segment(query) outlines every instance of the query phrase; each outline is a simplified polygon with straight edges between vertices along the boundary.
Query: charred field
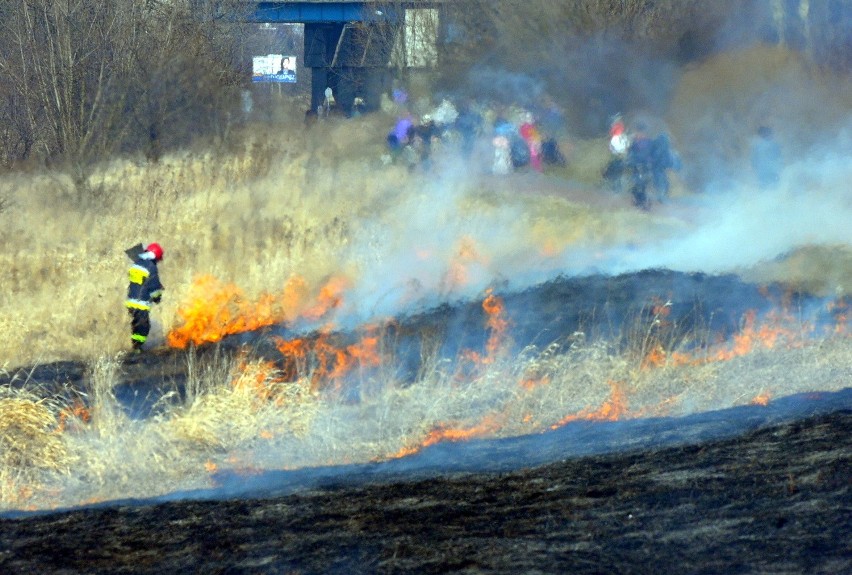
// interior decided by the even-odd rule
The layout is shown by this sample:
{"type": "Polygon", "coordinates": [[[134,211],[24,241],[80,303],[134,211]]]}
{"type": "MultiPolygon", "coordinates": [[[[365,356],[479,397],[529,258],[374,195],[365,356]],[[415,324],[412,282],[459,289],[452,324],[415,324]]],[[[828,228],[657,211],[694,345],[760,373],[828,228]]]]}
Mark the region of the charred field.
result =
{"type": "MultiPolygon", "coordinates": [[[[484,128],[467,160],[449,137],[415,170],[388,158],[386,135],[402,114],[434,115],[439,93],[411,85],[410,108],[396,103],[357,118],[330,117],[306,127],[300,102],[281,94],[263,100],[226,138],[201,139],[150,162],[134,156],[101,157],[85,182],[71,168],[0,176],[1,237],[0,382],[0,573],[774,573],[850,573],[852,354],[849,319],[852,122],[848,74],[815,64],[808,55],[771,42],[737,47],[689,63],[636,53],[637,69],[605,66],[584,81],[576,73],[631,47],[602,37],[573,47],[570,58],[548,40],[542,50],[506,51],[536,61],[472,74],[450,98],[476,94],[484,128]],[[607,127],[613,113],[671,136],[683,165],[671,175],[671,192],[643,211],[601,179],[611,157],[607,127]],[[147,354],[128,354],[125,249],[141,240],[163,242],[165,297],[157,308],[147,354]],[[554,128],[566,165],[496,174],[493,131],[504,112],[519,124],[543,106],[563,119],[554,128]],[[772,127],[784,154],[776,186],[761,187],[749,152],[760,127],[772,127]]],[[[756,21],[733,13],[731,23],[752,30],[756,21]]]]}
{"type": "MultiPolygon", "coordinates": [[[[838,573],[849,572],[850,495],[849,490],[852,414],[849,393],[837,395],[835,409],[713,441],[562,459],[551,463],[505,471],[441,473],[429,477],[401,476],[380,479],[354,469],[345,481],[332,480],[287,495],[162,502],[129,502],[0,521],[0,565],[5,573],[152,573],[175,572],[236,573],[640,573],[664,571],[699,573],[838,573]]],[[[500,456],[492,441],[464,448],[491,461],[500,456]]],[[[677,422],[681,430],[707,423],[704,416],[677,422]]],[[[720,426],[733,414],[719,415],[720,426]]]]}
{"type": "MultiPolygon", "coordinates": [[[[438,441],[403,457],[281,470],[244,467],[215,471],[208,486],[174,491],[152,497],[114,499],[45,512],[9,511],[0,520],[0,566],[4,573],[578,573],[671,571],[701,573],[841,573],[852,567],[849,555],[852,404],[846,364],[813,371],[810,391],[828,383],[832,390],[784,394],[782,381],[765,381],[766,387],[778,386],[773,399],[680,415],[577,419],[531,434],[438,441]]],[[[634,306],[666,298],[669,325],[688,334],[704,329],[727,340],[741,332],[748,311],[764,316],[782,302],[823,326],[836,321],[823,298],[783,286],[750,284],[733,275],[718,276],[653,270],[611,277],[561,278],[502,297],[504,317],[512,319],[512,347],[545,346],[581,329],[605,338],[625,329],[625,318],[634,316],[641,327],[653,322],[653,305],[634,306]]],[[[494,331],[482,303],[460,301],[398,319],[383,332],[402,375],[420,372],[422,338],[440,335],[443,355],[486,348],[494,331]]],[[[167,382],[180,390],[188,375],[177,351],[168,351],[127,358],[115,397],[131,417],[154,418],[167,382]]],[[[39,366],[11,376],[11,381],[45,389],[52,384],[72,394],[84,388],[86,365],[62,362],[39,366]]],[[[271,358],[278,352],[270,342],[286,333],[268,329],[199,348],[198,354],[248,347],[271,358]]],[[[361,337],[356,331],[332,333],[331,341],[340,349],[361,337]]],[[[780,377],[774,371],[757,377],[780,377]]]]}
{"type": "MultiPolygon", "coordinates": [[[[499,330],[501,353],[515,354],[528,347],[563,346],[572,336],[598,340],[617,341],[615,351],[646,355],[656,345],[692,352],[732,338],[739,333],[747,316],[761,317],[784,309],[787,322],[809,322],[801,328],[819,335],[838,328],[844,331],[848,307],[843,297],[836,300],[782,282],[750,283],[733,274],[688,273],[659,269],[616,275],[562,276],[522,290],[503,292],[489,288],[487,294],[499,293],[499,311],[485,309],[481,300],[461,299],[384,321],[378,321],[344,330],[306,330],[284,324],[228,336],[215,344],[203,343],[192,350],[200,356],[245,351],[273,362],[286,376],[295,377],[307,367],[294,365],[292,355],[277,348],[281,339],[304,341],[307,348],[314,348],[318,342],[332,350],[346,349],[368,334],[376,334],[381,352],[393,361],[394,377],[404,382],[413,382],[424,368],[426,346],[439,358],[458,358],[475,350],[468,363],[478,363],[499,330]],[[499,329],[488,323],[491,315],[499,315],[499,329]],[[636,350],[635,338],[646,338],[636,350]]],[[[151,353],[124,357],[121,380],[114,390],[122,405],[132,417],[149,417],[169,391],[176,391],[175,400],[185,399],[187,376],[184,350],[165,347],[151,353]]],[[[69,394],[82,400],[88,366],[85,362],[61,361],[18,368],[0,377],[0,383],[69,394]]],[[[315,365],[308,368],[332,371],[335,366],[315,365]]],[[[319,352],[313,362],[326,363],[319,352]]]]}

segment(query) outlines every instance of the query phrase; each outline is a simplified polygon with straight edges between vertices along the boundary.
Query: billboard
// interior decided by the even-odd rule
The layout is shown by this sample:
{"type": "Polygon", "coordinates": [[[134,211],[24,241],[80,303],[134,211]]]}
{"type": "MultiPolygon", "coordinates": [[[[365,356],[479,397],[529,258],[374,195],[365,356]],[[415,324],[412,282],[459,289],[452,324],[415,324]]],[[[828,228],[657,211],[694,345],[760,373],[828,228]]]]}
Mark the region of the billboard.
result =
{"type": "Polygon", "coordinates": [[[253,56],[252,82],[296,83],[297,79],[296,68],[296,56],[290,56],[278,54],[270,54],[263,56],[253,56]]]}

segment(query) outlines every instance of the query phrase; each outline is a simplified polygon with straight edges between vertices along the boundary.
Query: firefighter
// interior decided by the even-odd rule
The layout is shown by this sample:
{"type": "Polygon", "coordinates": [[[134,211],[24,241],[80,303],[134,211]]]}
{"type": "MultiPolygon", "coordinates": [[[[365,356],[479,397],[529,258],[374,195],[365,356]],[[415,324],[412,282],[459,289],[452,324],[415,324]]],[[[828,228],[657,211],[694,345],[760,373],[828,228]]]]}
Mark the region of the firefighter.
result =
{"type": "Polygon", "coordinates": [[[159,278],[157,264],[163,259],[163,248],[157,243],[151,243],[133,258],[133,263],[128,271],[129,279],[127,298],[125,304],[131,317],[131,337],[132,347],[134,351],[140,352],[147,339],[151,327],[149,315],[152,305],[160,303],[164,288],[159,278]]]}

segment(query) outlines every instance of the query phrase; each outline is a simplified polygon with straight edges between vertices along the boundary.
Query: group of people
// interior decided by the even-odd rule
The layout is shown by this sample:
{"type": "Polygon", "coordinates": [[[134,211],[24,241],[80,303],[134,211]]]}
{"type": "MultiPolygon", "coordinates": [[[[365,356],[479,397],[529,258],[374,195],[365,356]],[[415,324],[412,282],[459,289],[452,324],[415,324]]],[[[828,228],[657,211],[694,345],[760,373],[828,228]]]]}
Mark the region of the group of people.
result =
{"type": "MultiPolygon", "coordinates": [[[[412,170],[419,166],[430,169],[432,145],[437,142],[454,141],[463,157],[470,158],[477,140],[490,136],[493,154],[490,170],[495,175],[507,174],[522,166],[528,166],[535,171],[542,171],[545,164],[564,165],[566,160],[559,149],[555,138],[547,133],[548,121],[537,122],[535,113],[517,108],[504,113],[494,108],[479,108],[471,102],[463,103],[460,112],[449,99],[443,99],[440,104],[418,122],[412,114],[403,110],[386,138],[392,161],[402,160],[412,170]]],[[[670,186],[668,171],[681,169],[681,160],[665,130],[652,135],[646,122],[638,121],[631,131],[620,114],[611,120],[609,135],[609,147],[612,157],[602,173],[614,191],[621,191],[627,182],[634,205],[644,210],[650,209],[653,200],[664,202],[668,197],[670,186]]],[[[157,242],[146,245],[139,244],[126,251],[132,262],[128,272],[129,282],[125,304],[131,319],[131,348],[139,353],[146,344],[151,330],[150,312],[153,306],[160,303],[164,288],[160,280],[157,265],[163,260],[164,250],[157,242]]],[[[761,125],[751,143],[751,164],[760,187],[768,188],[778,184],[782,168],[781,149],[769,127],[761,125]]],[[[333,92],[328,88],[324,105],[330,108],[333,102],[333,92]]],[[[396,103],[406,103],[403,97],[395,95],[396,103]]]]}
{"type": "Polygon", "coordinates": [[[492,143],[494,152],[491,172],[498,175],[507,174],[518,168],[526,166],[537,172],[543,172],[545,165],[565,165],[566,160],[559,147],[556,139],[544,130],[533,112],[526,110],[517,110],[513,115],[498,114],[493,122],[493,134],[492,143]]]}
{"type": "MultiPolygon", "coordinates": [[[[671,171],[678,171],[682,168],[680,156],[673,148],[669,135],[664,131],[651,132],[646,122],[640,121],[630,130],[621,115],[615,115],[611,121],[609,135],[609,147],[612,157],[603,170],[603,177],[613,191],[620,192],[628,186],[634,205],[648,211],[654,202],[664,203],[668,198],[670,187],[669,175],[671,171]]],[[[749,158],[753,179],[758,189],[766,190],[774,188],[780,183],[783,166],[782,150],[770,127],[761,124],[749,142],[749,158]]]]}
{"type": "Polygon", "coordinates": [[[386,136],[389,163],[403,162],[411,171],[420,166],[428,170],[432,164],[432,149],[434,145],[451,143],[456,146],[462,158],[469,160],[473,155],[478,142],[489,141],[491,152],[488,169],[492,174],[503,175],[525,166],[535,171],[542,172],[545,165],[564,165],[566,161],[555,138],[546,130],[531,111],[519,108],[507,110],[484,106],[472,101],[464,101],[458,108],[449,98],[444,98],[439,105],[417,119],[407,108],[402,108],[395,124],[386,136]]]}
{"type": "Polygon", "coordinates": [[[427,171],[432,167],[432,147],[437,144],[457,143],[462,157],[469,158],[473,152],[475,140],[481,129],[482,119],[472,108],[466,105],[459,111],[453,102],[445,98],[436,108],[418,118],[405,108],[401,110],[393,127],[386,135],[386,142],[389,153],[388,161],[395,163],[402,162],[412,171],[419,167],[427,171]]]}
{"type": "Polygon", "coordinates": [[[653,200],[662,203],[667,200],[670,188],[669,170],[679,170],[681,166],[679,155],[673,150],[670,138],[667,133],[661,132],[652,137],[647,124],[643,122],[637,122],[633,130],[628,129],[621,115],[616,115],[611,122],[609,146],[612,157],[604,169],[603,176],[613,190],[617,192],[622,191],[627,179],[634,206],[644,210],[650,209],[653,200]]]}

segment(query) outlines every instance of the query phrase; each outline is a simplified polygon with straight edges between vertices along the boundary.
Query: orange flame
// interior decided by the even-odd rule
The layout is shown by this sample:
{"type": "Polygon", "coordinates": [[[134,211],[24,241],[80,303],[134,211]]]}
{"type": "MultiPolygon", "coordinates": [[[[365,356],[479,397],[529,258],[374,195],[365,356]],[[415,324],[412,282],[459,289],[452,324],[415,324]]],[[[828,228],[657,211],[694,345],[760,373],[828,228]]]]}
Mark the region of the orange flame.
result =
{"type": "Polygon", "coordinates": [[[505,307],[502,299],[494,295],[490,289],[486,291],[487,295],[481,306],[488,316],[487,325],[490,332],[486,347],[489,363],[501,350],[505,348],[506,334],[509,323],[505,316],[505,307]]]}
{"type": "Polygon", "coordinates": [[[550,427],[556,429],[563,426],[572,421],[585,420],[616,421],[628,413],[626,393],[623,388],[623,382],[618,382],[610,380],[608,383],[611,389],[609,398],[596,410],[587,409],[574,414],[568,415],[558,422],[550,427]]]}
{"type": "Polygon", "coordinates": [[[396,453],[390,456],[390,458],[399,458],[415,454],[425,448],[438,443],[447,441],[452,442],[466,441],[475,438],[491,435],[499,430],[502,426],[501,418],[493,414],[485,416],[481,422],[469,427],[454,427],[447,425],[438,425],[429,432],[424,440],[418,445],[405,447],[396,453]]]}
{"type": "Polygon", "coordinates": [[[274,341],[277,348],[283,357],[282,373],[285,380],[290,381],[294,380],[307,371],[307,355],[310,350],[307,341],[303,339],[296,339],[286,340],[277,336],[274,341]]]}
{"type": "Polygon", "coordinates": [[[728,348],[719,350],[708,358],[709,361],[722,361],[745,355],[759,349],[772,349],[781,341],[785,341],[791,346],[801,345],[805,334],[813,329],[806,327],[797,329],[793,328],[795,320],[787,314],[776,311],[770,312],[766,317],[766,322],[756,326],[756,313],[752,310],[745,314],[743,329],[733,336],[733,344],[728,348]]]}
{"type": "Polygon", "coordinates": [[[500,429],[501,425],[496,416],[491,415],[485,417],[482,422],[470,427],[464,428],[439,428],[433,429],[422,443],[422,447],[427,447],[443,441],[449,441],[454,442],[468,440],[472,438],[479,437],[492,433],[500,429]]]}
{"type": "Polygon", "coordinates": [[[76,421],[84,423],[88,423],[91,419],[91,414],[88,408],[83,404],[81,400],[76,399],[73,405],[63,409],[59,412],[57,431],[59,433],[65,432],[70,422],[76,421]]]}
{"type": "Polygon", "coordinates": [[[539,376],[525,375],[518,381],[518,385],[529,392],[540,386],[549,385],[551,381],[549,375],[539,376]]]}
{"type": "Polygon", "coordinates": [[[641,365],[641,369],[649,369],[664,366],[668,360],[668,355],[662,346],[657,345],[650,350],[642,360],[641,365]]]}
{"type": "Polygon", "coordinates": [[[510,324],[505,315],[505,308],[502,298],[494,295],[489,288],[481,305],[487,316],[486,325],[489,335],[485,345],[485,356],[472,350],[462,350],[461,357],[475,366],[480,367],[492,364],[509,349],[509,341],[506,334],[510,324]]]}
{"type": "Polygon", "coordinates": [[[326,284],[321,288],[314,304],[301,311],[300,315],[306,319],[317,320],[321,318],[331,310],[340,306],[343,299],[343,293],[349,286],[349,280],[341,276],[336,276],[330,278],[326,284]]]}
{"type": "Polygon", "coordinates": [[[222,282],[210,275],[203,275],[195,278],[186,301],[177,311],[182,324],[167,335],[168,346],[182,349],[191,343],[198,344],[216,342],[229,335],[255,330],[268,326],[283,323],[287,320],[300,316],[313,320],[318,319],[340,304],[347,281],[340,277],[333,277],[320,290],[315,302],[307,303],[309,291],[306,282],[301,277],[294,277],[287,281],[280,295],[263,294],[255,301],[249,301],[242,290],[235,285],[222,282]]]}
{"type": "Polygon", "coordinates": [[[760,349],[772,349],[783,342],[790,347],[797,347],[802,345],[807,335],[814,330],[812,325],[802,322],[784,310],[774,310],[765,315],[764,321],[758,322],[756,310],[749,310],[744,314],[743,325],[739,332],[733,335],[731,343],[717,345],[708,350],[694,354],[667,351],[660,345],[653,346],[642,359],[641,368],[650,368],[666,366],[700,365],[708,363],[726,361],[746,355],[760,349]]]}
{"type": "Polygon", "coordinates": [[[312,342],[304,339],[286,340],[282,338],[275,338],[276,347],[284,357],[285,365],[284,371],[287,378],[294,378],[307,372],[309,368],[309,362],[313,362],[311,376],[315,388],[323,387],[324,382],[338,380],[346,376],[355,368],[366,369],[380,366],[383,362],[382,355],[378,352],[380,338],[375,334],[376,326],[370,326],[367,333],[356,343],[339,348],[331,340],[331,334],[327,331],[312,342]]]}
{"type": "MultiPolygon", "coordinates": [[[[728,344],[720,344],[696,353],[667,352],[661,344],[653,345],[642,363],[643,367],[695,365],[724,360],[747,354],[759,349],[771,349],[779,345],[799,346],[814,327],[781,308],[766,314],[760,322],[755,311],[749,311],[744,314],[741,328],[728,344]]],[[[667,398],[656,407],[643,410],[630,410],[624,381],[609,381],[610,395],[598,408],[588,408],[566,416],[550,427],[556,429],[572,421],[585,420],[615,421],[627,416],[640,417],[665,413],[677,398],[667,398]]],[[[501,415],[490,415],[479,424],[468,427],[435,426],[419,445],[407,446],[389,457],[402,457],[416,453],[424,448],[442,441],[462,441],[475,437],[491,435],[500,430],[501,415]]],[[[508,326],[504,316],[503,302],[489,291],[482,305],[488,316],[490,335],[486,358],[471,350],[463,352],[463,359],[487,364],[494,351],[501,348],[500,343],[508,326]]],[[[671,303],[658,301],[651,308],[656,325],[670,326],[671,303]]],[[[522,374],[517,385],[528,391],[549,383],[549,378],[533,373],[522,374]]],[[[771,399],[771,393],[763,390],[749,402],[754,405],[767,405],[771,399]]],[[[533,414],[526,414],[522,416],[522,423],[534,422],[533,414]]],[[[842,313],[846,313],[846,307],[841,307],[842,313]]]]}
{"type": "Polygon", "coordinates": [[[480,255],[475,242],[472,238],[466,236],[461,238],[456,252],[449,263],[449,267],[443,279],[442,284],[445,289],[452,290],[460,286],[468,285],[469,280],[469,270],[470,266],[477,263],[482,264],[486,264],[487,260],[484,256],[480,255]]]}
{"type": "Polygon", "coordinates": [[[834,318],[833,333],[837,335],[843,335],[848,333],[848,324],[850,313],[850,307],[844,296],[840,296],[827,305],[827,310],[834,318]]]}

